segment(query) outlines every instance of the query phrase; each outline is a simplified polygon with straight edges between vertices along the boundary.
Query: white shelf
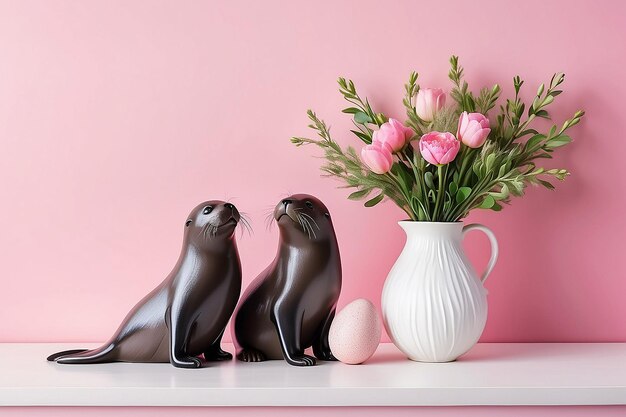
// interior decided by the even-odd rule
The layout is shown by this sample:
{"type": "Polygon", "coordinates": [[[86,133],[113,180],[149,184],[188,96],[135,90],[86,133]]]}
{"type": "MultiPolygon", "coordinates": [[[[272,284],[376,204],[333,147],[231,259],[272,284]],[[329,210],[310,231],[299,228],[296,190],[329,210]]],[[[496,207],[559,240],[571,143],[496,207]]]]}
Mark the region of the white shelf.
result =
{"type": "MultiPolygon", "coordinates": [[[[368,364],[357,366],[321,362],[318,366],[306,368],[291,367],[282,360],[251,364],[232,361],[195,370],[177,369],[168,364],[138,364],[62,365],[46,362],[45,356],[63,349],[94,346],[77,344],[0,344],[0,406],[450,406],[473,405],[591,405],[626,404],[626,344],[479,344],[469,353],[456,362],[441,364],[416,363],[405,359],[392,344],[383,344],[368,364]]],[[[226,349],[232,351],[232,346],[226,344],[226,349]]]]}

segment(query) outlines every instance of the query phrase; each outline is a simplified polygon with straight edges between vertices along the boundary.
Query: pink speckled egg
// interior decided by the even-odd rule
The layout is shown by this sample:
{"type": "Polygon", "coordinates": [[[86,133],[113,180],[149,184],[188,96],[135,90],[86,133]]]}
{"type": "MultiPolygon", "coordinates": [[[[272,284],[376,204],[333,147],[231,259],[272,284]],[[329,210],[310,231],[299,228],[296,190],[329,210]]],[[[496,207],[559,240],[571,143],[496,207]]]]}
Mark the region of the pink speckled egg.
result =
{"type": "Polygon", "coordinates": [[[372,356],[380,343],[382,327],[378,312],[373,304],[369,300],[363,299],[357,299],[345,306],[335,317],[331,325],[329,333],[329,344],[332,352],[337,359],[342,362],[348,364],[358,364],[362,363],[372,356]]]}

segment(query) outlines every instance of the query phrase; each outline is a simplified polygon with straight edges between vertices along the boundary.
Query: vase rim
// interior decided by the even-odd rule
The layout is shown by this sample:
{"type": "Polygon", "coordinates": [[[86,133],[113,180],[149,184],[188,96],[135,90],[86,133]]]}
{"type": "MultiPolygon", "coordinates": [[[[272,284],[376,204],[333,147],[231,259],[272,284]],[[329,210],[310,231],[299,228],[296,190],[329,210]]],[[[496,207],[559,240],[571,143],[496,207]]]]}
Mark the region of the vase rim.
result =
{"type": "Polygon", "coordinates": [[[422,236],[429,235],[435,235],[441,237],[451,237],[460,238],[464,226],[464,222],[440,222],[418,221],[408,221],[399,221],[398,224],[408,235],[413,235],[415,232],[422,236]]]}
{"type": "Polygon", "coordinates": [[[457,225],[465,223],[463,221],[445,222],[422,221],[412,220],[402,220],[397,222],[399,225],[406,224],[419,224],[440,225],[457,225]]]}

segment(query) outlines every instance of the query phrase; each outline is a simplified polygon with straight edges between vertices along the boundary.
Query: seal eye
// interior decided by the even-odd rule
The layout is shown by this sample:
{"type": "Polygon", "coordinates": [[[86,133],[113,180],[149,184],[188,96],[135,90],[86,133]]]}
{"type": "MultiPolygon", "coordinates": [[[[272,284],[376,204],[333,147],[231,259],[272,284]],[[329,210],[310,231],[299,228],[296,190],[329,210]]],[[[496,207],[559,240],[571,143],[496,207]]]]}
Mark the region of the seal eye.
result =
{"type": "Polygon", "coordinates": [[[305,204],[309,209],[312,209],[313,208],[313,204],[309,201],[306,201],[305,204]]]}
{"type": "Polygon", "coordinates": [[[187,227],[192,223],[192,220],[190,219],[188,219],[185,224],[186,228],[187,227]]]}
{"type": "Polygon", "coordinates": [[[212,212],[212,207],[210,206],[208,206],[204,208],[203,213],[204,214],[206,215],[212,212]]]}
{"type": "Polygon", "coordinates": [[[324,216],[328,218],[330,217],[330,215],[327,211],[325,214],[324,212],[324,216]]]}

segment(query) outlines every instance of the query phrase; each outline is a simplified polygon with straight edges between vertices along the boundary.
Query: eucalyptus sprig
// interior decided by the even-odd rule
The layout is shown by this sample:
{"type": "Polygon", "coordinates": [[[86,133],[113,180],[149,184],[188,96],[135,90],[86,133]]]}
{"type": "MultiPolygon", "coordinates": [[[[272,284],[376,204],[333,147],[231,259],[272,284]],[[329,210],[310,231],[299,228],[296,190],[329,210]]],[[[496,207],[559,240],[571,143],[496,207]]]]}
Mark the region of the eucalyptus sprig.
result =
{"type": "Polygon", "coordinates": [[[570,143],[573,139],[565,132],[580,122],[585,112],[578,111],[560,126],[555,125],[542,134],[531,125],[536,118],[549,118],[548,108],[562,92],[560,88],[565,78],[564,73],[555,73],[547,85],[541,84],[532,102],[528,105],[521,100],[520,91],[524,83],[519,76],[513,77],[514,97],[501,104],[493,127],[489,132],[487,115],[498,103],[502,91],[499,85],[482,88],[477,95],[473,93],[463,78],[464,70],[456,57],[450,59],[451,68],[448,75],[453,84],[450,94],[456,104],[448,107],[437,108],[431,119],[425,121],[416,107],[416,97],[423,93],[418,82],[418,72],[412,72],[405,86],[404,104],[407,119],[406,124],[413,132],[407,136],[394,120],[388,118],[385,114],[375,111],[367,98],[362,98],[351,80],[338,78],[339,91],[350,105],[342,111],[351,115],[356,129],[351,131],[366,145],[360,158],[353,147],[343,148],[331,138],[329,128],[313,111],[309,110],[310,127],[317,133],[319,139],[295,137],[291,140],[296,146],[314,144],[323,149],[326,162],[321,168],[326,175],[340,179],[345,187],[355,189],[347,198],[365,201],[367,207],[374,206],[387,197],[407,213],[411,220],[455,222],[467,216],[471,210],[479,208],[499,211],[515,196],[522,196],[527,185],[537,185],[554,190],[554,185],[550,180],[564,180],[570,173],[564,169],[550,169],[538,166],[539,160],[551,158],[554,150],[570,143]],[[422,149],[424,138],[433,134],[448,138],[458,134],[454,160],[436,161],[428,149],[422,149]],[[397,143],[398,135],[406,135],[406,142],[390,149],[385,140],[397,143]],[[374,168],[363,159],[372,152],[381,157],[369,163],[381,165],[374,168]],[[476,124],[469,130],[467,125],[482,122],[478,129],[476,124]],[[377,128],[380,132],[375,139],[373,135],[377,128]],[[463,134],[473,136],[469,140],[463,134]]]}
{"type": "Polygon", "coordinates": [[[348,198],[355,200],[365,199],[375,190],[380,192],[374,197],[369,199],[364,203],[366,207],[373,206],[379,203],[386,196],[393,201],[412,218],[412,212],[406,203],[406,196],[398,192],[398,185],[392,176],[374,174],[364,167],[354,148],[348,146],[344,151],[331,137],[329,128],[324,121],[320,120],[312,110],[308,110],[307,114],[311,122],[309,128],[315,130],[320,139],[312,139],[301,137],[292,137],[291,142],[297,146],[313,144],[323,149],[326,162],[321,168],[325,175],[339,178],[345,183],[344,188],[355,188],[359,190],[350,194],[348,198]]]}

